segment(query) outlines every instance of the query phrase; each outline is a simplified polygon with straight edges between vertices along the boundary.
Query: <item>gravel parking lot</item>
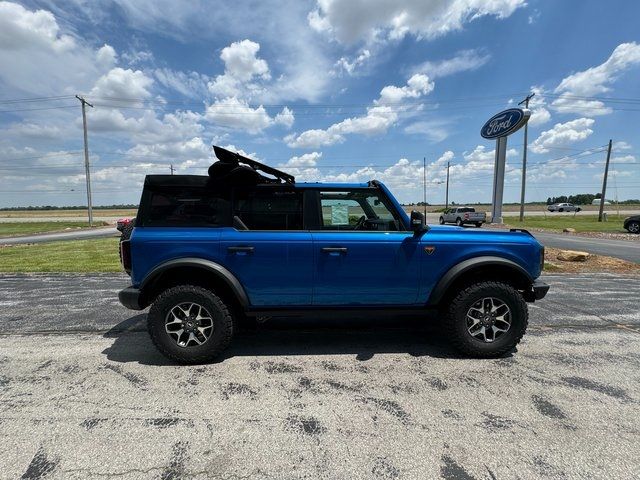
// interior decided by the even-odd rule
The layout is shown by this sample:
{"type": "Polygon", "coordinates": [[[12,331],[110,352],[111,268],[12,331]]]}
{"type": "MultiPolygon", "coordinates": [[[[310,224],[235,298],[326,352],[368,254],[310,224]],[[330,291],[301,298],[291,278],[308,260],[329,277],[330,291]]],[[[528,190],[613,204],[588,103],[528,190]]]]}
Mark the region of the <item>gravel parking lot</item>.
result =
{"type": "Polygon", "coordinates": [[[124,275],[0,275],[0,441],[0,478],[286,478],[448,478],[637,478],[640,474],[640,316],[638,312],[640,277],[594,274],[577,276],[547,275],[551,290],[547,298],[531,306],[530,328],[517,352],[499,360],[459,359],[433,325],[435,319],[354,319],[347,322],[276,320],[239,335],[224,360],[213,364],[189,367],[172,365],[156,352],[145,332],[145,317],[117,305],[116,292],[128,283],[124,275]]]}

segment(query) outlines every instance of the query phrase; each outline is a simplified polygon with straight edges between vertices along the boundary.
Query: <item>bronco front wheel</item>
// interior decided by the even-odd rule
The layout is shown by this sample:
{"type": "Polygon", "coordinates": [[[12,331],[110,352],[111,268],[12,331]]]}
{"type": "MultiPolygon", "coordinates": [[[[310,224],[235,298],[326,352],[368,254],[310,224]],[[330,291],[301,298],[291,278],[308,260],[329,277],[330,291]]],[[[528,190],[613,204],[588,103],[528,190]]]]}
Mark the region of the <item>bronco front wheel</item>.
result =
{"type": "Polygon", "coordinates": [[[511,286],[500,282],[481,282],[467,287],[456,295],[449,306],[445,325],[454,346],[463,353],[473,357],[488,358],[500,356],[512,350],[520,341],[526,330],[528,321],[528,311],[527,306],[521,294],[511,286]]]}
{"type": "Polygon", "coordinates": [[[173,360],[183,363],[202,363],[212,360],[228,347],[233,335],[234,322],[228,306],[214,293],[201,287],[189,285],[171,287],[159,295],[151,307],[147,318],[148,330],[152,340],[161,353],[173,360]]]}

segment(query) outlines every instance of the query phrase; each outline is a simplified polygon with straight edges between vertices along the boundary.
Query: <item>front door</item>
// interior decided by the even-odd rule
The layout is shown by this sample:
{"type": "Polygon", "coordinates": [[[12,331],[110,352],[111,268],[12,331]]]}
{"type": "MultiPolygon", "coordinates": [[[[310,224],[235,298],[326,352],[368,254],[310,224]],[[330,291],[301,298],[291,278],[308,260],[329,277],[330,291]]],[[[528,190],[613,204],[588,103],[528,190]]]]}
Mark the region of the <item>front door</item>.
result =
{"type": "Polygon", "coordinates": [[[351,190],[318,191],[322,225],[312,231],[315,276],[313,298],[314,305],[411,305],[417,302],[420,263],[420,238],[405,230],[392,206],[379,189],[369,188],[360,188],[351,190]]]}

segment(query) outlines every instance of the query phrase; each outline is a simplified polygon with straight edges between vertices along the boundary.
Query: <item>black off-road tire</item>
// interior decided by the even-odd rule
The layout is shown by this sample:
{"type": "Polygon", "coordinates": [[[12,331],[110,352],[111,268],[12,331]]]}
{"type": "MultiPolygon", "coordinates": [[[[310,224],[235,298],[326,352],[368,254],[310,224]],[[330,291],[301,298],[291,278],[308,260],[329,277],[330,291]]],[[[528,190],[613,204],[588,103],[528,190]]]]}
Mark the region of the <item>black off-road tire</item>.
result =
{"type": "Polygon", "coordinates": [[[498,282],[487,281],[470,285],[457,294],[452,300],[447,309],[447,317],[445,321],[445,330],[454,347],[465,355],[477,358],[492,358],[499,357],[514,349],[520,341],[526,330],[528,323],[528,308],[521,294],[510,285],[498,282]],[[466,315],[470,307],[479,300],[486,297],[494,297],[505,303],[510,309],[512,318],[509,330],[489,344],[472,336],[468,331],[466,315]]]}
{"type": "Polygon", "coordinates": [[[157,297],[150,309],[147,318],[148,331],[154,344],[163,355],[179,363],[192,364],[206,363],[216,358],[230,345],[234,332],[234,320],[229,306],[219,297],[212,292],[202,287],[190,285],[182,285],[167,289],[157,297]],[[214,327],[210,337],[201,345],[196,345],[185,347],[178,346],[175,340],[165,331],[165,320],[171,309],[177,305],[190,302],[196,303],[204,307],[210,313],[214,327]]]}
{"type": "Polygon", "coordinates": [[[444,218],[441,216],[439,219],[439,223],[440,225],[444,225],[445,223],[444,218]]]}
{"type": "Polygon", "coordinates": [[[475,224],[477,228],[481,228],[482,227],[482,223],[480,222],[476,222],[476,224],[475,224]]]}
{"type": "Polygon", "coordinates": [[[119,258],[121,258],[121,246],[122,242],[130,239],[132,233],[135,226],[135,219],[133,219],[130,223],[125,226],[122,231],[121,234],[119,242],[119,258]]]}
{"type": "Polygon", "coordinates": [[[565,209],[561,208],[557,211],[562,212],[564,212],[564,210],[565,209]]]}

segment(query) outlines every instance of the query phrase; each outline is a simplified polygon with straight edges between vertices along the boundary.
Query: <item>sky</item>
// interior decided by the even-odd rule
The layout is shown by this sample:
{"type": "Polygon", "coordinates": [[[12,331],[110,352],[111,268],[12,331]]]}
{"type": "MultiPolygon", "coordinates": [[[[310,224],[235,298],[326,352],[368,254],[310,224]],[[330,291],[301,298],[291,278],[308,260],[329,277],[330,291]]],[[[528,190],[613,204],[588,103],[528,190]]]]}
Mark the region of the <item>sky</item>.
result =
{"type": "MultiPolygon", "coordinates": [[[[169,174],[205,174],[214,157],[211,146],[218,144],[294,174],[298,181],[359,182],[377,179],[386,183],[402,203],[423,201],[423,158],[426,163],[427,203],[444,203],[446,171],[450,163],[450,199],[456,203],[491,202],[495,142],[481,138],[479,131],[486,120],[502,109],[515,106],[533,91],[528,137],[527,201],[543,201],[552,196],[600,192],[608,140],[613,140],[607,199],[640,198],[640,81],[640,2],[575,0],[300,0],[232,2],[155,0],[46,1],[0,2],[0,207],[48,205],[86,205],[86,198],[80,94],[94,106],[87,109],[93,205],[138,203],[145,174],[169,174]]],[[[508,137],[505,202],[519,201],[524,129],[508,137]]]]}

